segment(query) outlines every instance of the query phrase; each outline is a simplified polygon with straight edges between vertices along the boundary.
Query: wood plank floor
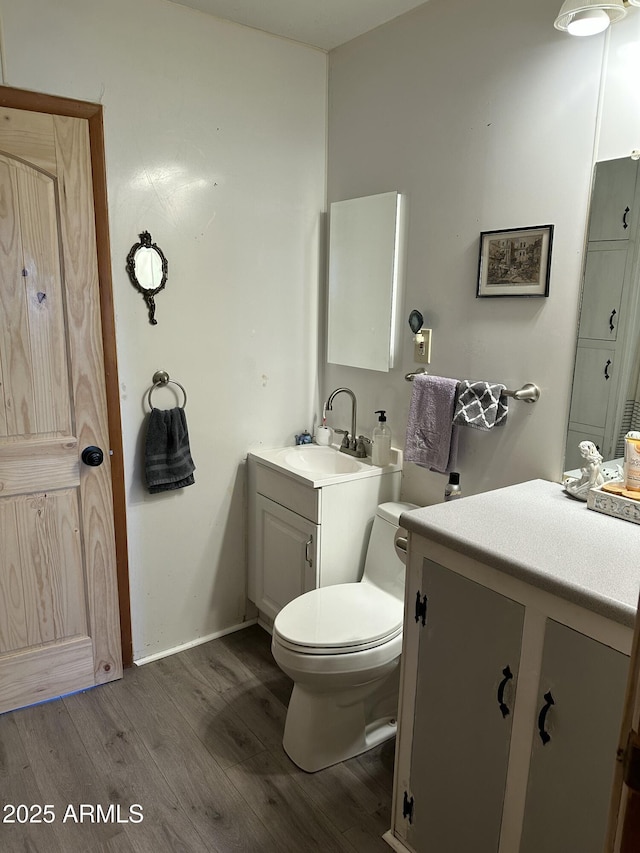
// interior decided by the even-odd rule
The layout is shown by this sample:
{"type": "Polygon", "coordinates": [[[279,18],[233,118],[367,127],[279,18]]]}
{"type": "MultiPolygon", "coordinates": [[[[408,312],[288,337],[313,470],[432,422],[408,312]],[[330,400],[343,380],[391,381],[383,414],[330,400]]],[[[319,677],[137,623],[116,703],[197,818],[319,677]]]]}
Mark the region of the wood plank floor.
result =
{"type": "Polygon", "coordinates": [[[122,680],[79,694],[0,716],[0,849],[5,853],[94,853],[199,853],[203,851],[265,853],[337,853],[390,853],[381,836],[390,826],[394,743],[390,741],[364,755],[314,774],[303,773],[288,758],[280,745],[292,682],[275,666],[270,651],[270,635],[256,625],[146,666],[127,670],[122,680]],[[33,806],[50,806],[40,814],[33,806]]]}

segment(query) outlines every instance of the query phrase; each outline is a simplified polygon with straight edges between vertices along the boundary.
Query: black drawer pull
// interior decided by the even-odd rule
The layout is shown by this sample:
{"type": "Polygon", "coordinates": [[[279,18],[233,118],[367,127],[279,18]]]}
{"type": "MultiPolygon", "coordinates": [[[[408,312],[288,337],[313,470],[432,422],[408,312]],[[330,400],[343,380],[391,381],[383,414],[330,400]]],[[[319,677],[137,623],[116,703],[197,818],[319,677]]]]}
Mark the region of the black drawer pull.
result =
{"type": "Polygon", "coordinates": [[[546,745],[552,738],[545,728],[547,714],[551,706],[555,704],[554,700],[550,691],[548,691],[544,696],[545,704],[542,708],[539,714],[538,721],[539,734],[543,744],[546,745]]]}
{"type": "Polygon", "coordinates": [[[509,715],[510,711],[509,707],[504,703],[504,692],[507,684],[513,677],[509,666],[507,665],[502,671],[504,677],[498,686],[497,699],[503,718],[505,718],[509,715]]]}

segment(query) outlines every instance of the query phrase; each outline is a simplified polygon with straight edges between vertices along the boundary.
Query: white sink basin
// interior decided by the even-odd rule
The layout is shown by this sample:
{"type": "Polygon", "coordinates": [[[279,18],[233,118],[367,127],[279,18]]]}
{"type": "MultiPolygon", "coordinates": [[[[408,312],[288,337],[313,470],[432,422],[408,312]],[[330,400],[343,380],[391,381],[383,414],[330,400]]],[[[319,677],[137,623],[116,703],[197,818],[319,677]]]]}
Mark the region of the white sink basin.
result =
{"type": "Polygon", "coordinates": [[[329,447],[310,445],[302,445],[289,449],[283,454],[282,461],[289,467],[302,473],[328,476],[335,475],[355,473],[369,467],[365,462],[329,447]]]}
{"type": "Polygon", "coordinates": [[[249,456],[263,465],[285,474],[314,488],[343,482],[353,479],[375,477],[402,470],[402,451],[392,447],[392,462],[384,467],[374,466],[370,458],[360,459],[340,452],[337,445],[321,446],[311,444],[250,451],[249,456]]]}

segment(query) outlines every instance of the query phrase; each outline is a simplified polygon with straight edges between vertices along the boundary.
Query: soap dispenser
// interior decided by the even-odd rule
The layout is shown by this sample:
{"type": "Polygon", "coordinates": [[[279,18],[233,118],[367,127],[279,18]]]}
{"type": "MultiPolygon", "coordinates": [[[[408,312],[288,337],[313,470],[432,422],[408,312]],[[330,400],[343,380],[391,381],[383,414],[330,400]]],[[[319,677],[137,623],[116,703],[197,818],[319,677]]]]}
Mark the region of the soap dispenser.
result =
{"type": "Polygon", "coordinates": [[[389,464],[391,460],[391,432],[386,423],[386,415],[385,410],[379,410],[374,413],[379,414],[378,424],[374,429],[372,435],[372,461],[374,465],[385,466],[389,464]]]}

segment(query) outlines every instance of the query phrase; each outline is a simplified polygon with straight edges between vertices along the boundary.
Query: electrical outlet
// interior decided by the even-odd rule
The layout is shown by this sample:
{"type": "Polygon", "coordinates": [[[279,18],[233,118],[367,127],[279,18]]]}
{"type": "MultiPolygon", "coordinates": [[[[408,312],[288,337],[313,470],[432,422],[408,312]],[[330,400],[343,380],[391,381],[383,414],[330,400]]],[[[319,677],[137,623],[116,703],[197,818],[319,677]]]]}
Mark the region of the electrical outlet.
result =
{"type": "Polygon", "coordinates": [[[429,364],[431,357],[431,346],[432,330],[423,328],[416,336],[416,341],[414,347],[414,362],[421,364],[429,364]]]}

